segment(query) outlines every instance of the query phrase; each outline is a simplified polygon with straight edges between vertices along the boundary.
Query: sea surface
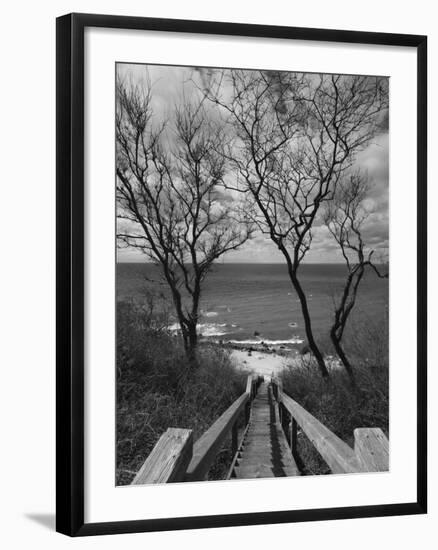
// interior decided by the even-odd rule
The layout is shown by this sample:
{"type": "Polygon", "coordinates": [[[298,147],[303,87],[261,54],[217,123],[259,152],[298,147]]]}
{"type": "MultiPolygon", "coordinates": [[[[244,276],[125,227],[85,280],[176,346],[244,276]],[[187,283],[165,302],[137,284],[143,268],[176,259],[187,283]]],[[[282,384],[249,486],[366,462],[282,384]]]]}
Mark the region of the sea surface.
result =
{"type": "MultiPolygon", "coordinates": [[[[201,303],[201,310],[199,330],[203,337],[226,342],[257,343],[264,342],[268,345],[296,345],[305,341],[305,333],[299,301],[290,281],[284,264],[247,264],[225,263],[216,264],[205,280],[201,303]]],[[[305,264],[300,267],[300,278],[307,295],[313,327],[315,334],[327,334],[333,317],[333,302],[342,290],[347,271],[343,264],[305,264]]],[[[165,284],[160,283],[160,271],[155,265],[146,263],[118,263],[117,268],[117,300],[143,302],[148,290],[161,291],[169,295],[165,284]]],[[[364,277],[360,287],[356,306],[352,315],[352,323],[379,323],[386,318],[388,302],[388,279],[380,279],[370,269],[364,277]]],[[[169,319],[169,330],[178,329],[175,317],[169,319]]]]}

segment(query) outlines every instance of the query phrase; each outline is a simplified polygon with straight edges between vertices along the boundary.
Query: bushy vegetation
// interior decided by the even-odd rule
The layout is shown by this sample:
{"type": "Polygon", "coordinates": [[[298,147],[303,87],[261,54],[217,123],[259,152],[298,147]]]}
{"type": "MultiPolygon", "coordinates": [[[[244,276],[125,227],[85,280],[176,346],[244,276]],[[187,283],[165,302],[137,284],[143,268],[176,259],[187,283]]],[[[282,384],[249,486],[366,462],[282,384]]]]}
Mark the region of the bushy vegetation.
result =
{"type": "MultiPolygon", "coordinates": [[[[379,427],[388,435],[389,425],[389,380],[387,343],[388,339],[386,322],[378,326],[368,323],[362,323],[360,327],[356,325],[349,335],[348,344],[355,375],[356,387],[352,387],[350,378],[342,365],[334,362],[330,368],[330,376],[327,380],[321,377],[312,359],[307,356],[301,358],[282,373],[283,390],[350,446],[354,447],[353,430],[359,427],[379,427]]],[[[304,474],[325,474],[331,472],[303,432],[298,432],[298,451],[300,459],[300,467],[304,474]]]]}
{"type": "MultiPolygon", "coordinates": [[[[166,332],[157,321],[152,321],[147,307],[130,302],[119,302],[117,313],[117,460],[116,483],[121,486],[130,482],[164,431],[169,427],[193,429],[195,441],[245,389],[246,374],[233,367],[226,352],[218,348],[207,346],[199,348],[196,366],[189,362],[179,339],[166,332]]],[[[212,478],[220,477],[222,470],[220,456],[218,463],[211,473],[212,478]]]]}

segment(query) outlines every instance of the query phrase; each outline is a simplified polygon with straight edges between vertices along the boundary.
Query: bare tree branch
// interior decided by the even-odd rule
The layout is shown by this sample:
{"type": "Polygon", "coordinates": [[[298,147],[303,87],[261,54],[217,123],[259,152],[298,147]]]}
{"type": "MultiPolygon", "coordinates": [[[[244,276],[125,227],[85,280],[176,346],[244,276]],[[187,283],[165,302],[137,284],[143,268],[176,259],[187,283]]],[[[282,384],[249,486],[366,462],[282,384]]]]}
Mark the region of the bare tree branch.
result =
{"type": "Polygon", "coordinates": [[[352,366],[342,345],[342,340],[349,317],[355,305],[358,291],[367,267],[371,268],[379,278],[388,278],[388,272],[381,271],[371,260],[375,250],[366,251],[366,245],[363,238],[363,226],[370,213],[364,204],[370,189],[370,182],[368,177],[357,171],[339,182],[331,202],[326,204],[324,215],[324,220],[330,232],[338,244],[347,267],[347,275],[340,298],[335,304],[334,319],[330,332],[330,336],[336,351],[350,377],[354,383],[354,374],[352,366]]]}
{"type": "Polygon", "coordinates": [[[268,236],[285,257],[291,282],[299,297],[309,346],[317,360],[322,376],[329,375],[322,355],[314,339],[306,296],[301,284],[298,271],[311,246],[313,225],[322,205],[331,199],[341,178],[352,165],[356,155],[380,129],[387,106],[386,79],[358,76],[316,75],[262,71],[225,70],[214,73],[209,82],[204,83],[203,94],[218,107],[224,120],[232,130],[233,138],[229,140],[225,152],[227,158],[237,175],[237,181],[231,186],[252,197],[255,208],[251,221],[268,236]]]}
{"type": "Polygon", "coordinates": [[[252,234],[253,226],[247,214],[233,204],[224,183],[229,166],[223,150],[224,137],[222,127],[213,121],[204,104],[204,99],[193,99],[175,107],[173,120],[154,127],[150,89],[118,82],[116,128],[117,150],[117,199],[119,219],[124,222],[118,234],[119,245],[139,249],[159,264],[172,295],[187,353],[192,357],[197,343],[197,329],[202,283],[214,262],[224,254],[241,246],[252,234]]]}

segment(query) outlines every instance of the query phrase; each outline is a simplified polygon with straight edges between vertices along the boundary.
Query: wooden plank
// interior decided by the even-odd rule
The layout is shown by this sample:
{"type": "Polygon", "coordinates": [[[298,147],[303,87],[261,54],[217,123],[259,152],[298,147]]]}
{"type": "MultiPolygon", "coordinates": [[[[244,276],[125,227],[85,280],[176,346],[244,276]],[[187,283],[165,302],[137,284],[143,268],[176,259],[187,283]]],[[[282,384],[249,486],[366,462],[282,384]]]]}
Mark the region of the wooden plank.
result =
{"type": "Polygon", "coordinates": [[[265,384],[260,387],[259,393],[253,401],[251,423],[246,435],[243,445],[234,470],[234,475],[239,478],[269,477],[301,475],[292,456],[284,434],[279,423],[276,419],[278,415],[271,415],[272,398],[272,391],[265,384]]]}
{"type": "Polygon", "coordinates": [[[296,421],[293,417],[290,423],[289,428],[289,432],[290,446],[292,454],[295,460],[297,457],[297,423],[296,421]]]}
{"type": "MultiPolygon", "coordinates": [[[[254,470],[260,468],[269,469],[273,472],[267,477],[276,477],[274,471],[272,461],[266,459],[262,459],[258,462],[252,461],[253,462],[239,461],[236,465],[235,470],[237,476],[237,469],[241,472],[245,470],[254,470]]],[[[277,468],[277,473],[282,473],[282,470],[277,468]]],[[[251,476],[247,474],[245,477],[250,478],[251,476]]]]}
{"type": "Polygon", "coordinates": [[[252,396],[253,380],[252,375],[249,375],[247,379],[246,389],[246,393],[252,396]]]}
{"type": "Polygon", "coordinates": [[[232,462],[227,475],[226,479],[228,480],[232,478],[234,474],[234,469],[237,463],[239,458],[241,457],[242,451],[241,451],[249,425],[247,425],[242,435],[242,437],[237,451],[233,458],[232,462]]]}
{"type": "Polygon", "coordinates": [[[239,466],[235,468],[236,478],[241,479],[267,478],[275,477],[271,467],[266,467],[262,468],[259,466],[248,468],[243,468],[239,466]]]}
{"type": "Polygon", "coordinates": [[[356,456],[355,452],[350,447],[307,411],[290,397],[283,393],[279,393],[279,398],[291,415],[295,419],[314,446],[328,465],[333,473],[351,473],[363,471],[363,467],[356,456]]]}
{"type": "Polygon", "coordinates": [[[157,443],[136,475],[131,484],[138,485],[183,481],[187,468],[192,456],[193,442],[192,430],[172,428],[168,428],[166,432],[162,435],[157,443]]]}
{"type": "Polygon", "coordinates": [[[232,427],[232,456],[234,457],[237,452],[238,448],[238,435],[237,422],[235,422],[232,427]]]}
{"type": "MultiPolygon", "coordinates": [[[[238,464],[241,466],[250,466],[259,464],[263,464],[273,466],[272,454],[260,453],[262,454],[254,453],[250,453],[249,456],[244,455],[242,459],[238,459],[238,464]]],[[[282,455],[284,456],[275,463],[279,466],[286,467],[296,467],[295,462],[290,456],[290,452],[286,455],[282,455]]]]}
{"type": "Polygon", "coordinates": [[[293,467],[289,465],[282,466],[281,468],[276,468],[272,465],[260,464],[261,465],[240,466],[236,467],[235,470],[236,477],[241,479],[264,478],[281,477],[296,476],[300,475],[298,469],[293,467]]]}
{"type": "Polygon", "coordinates": [[[388,440],[383,432],[380,428],[358,428],[354,430],[355,445],[354,449],[357,457],[362,466],[364,471],[370,472],[389,471],[389,444],[388,440]]]}
{"type": "Polygon", "coordinates": [[[245,425],[248,425],[250,421],[251,409],[250,401],[248,400],[245,406],[245,425]]]}
{"type": "Polygon", "coordinates": [[[267,462],[272,463],[272,452],[256,452],[251,450],[247,452],[248,451],[243,452],[241,457],[239,457],[238,462],[240,464],[245,463],[245,464],[249,463],[260,462],[260,463],[267,462]]]}
{"type": "Polygon", "coordinates": [[[193,449],[193,457],[188,467],[186,477],[186,481],[198,481],[204,479],[215,459],[217,454],[220,450],[225,439],[232,427],[238,416],[243,410],[250,397],[249,393],[245,393],[241,395],[195,443],[193,449]]]}
{"type": "Polygon", "coordinates": [[[253,456],[268,456],[273,459],[275,454],[281,453],[281,456],[288,460],[291,455],[289,448],[285,444],[284,446],[280,444],[278,448],[275,449],[275,453],[273,452],[271,447],[256,446],[250,445],[242,449],[241,457],[246,460],[247,458],[248,460],[253,456]]]}
{"type": "Polygon", "coordinates": [[[274,395],[277,401],[278,400],[279,402],[280,398],[280,397],[283,391],[283,385],[281,380],[277,378],[276,377],[273,381],[273,385],[274,395]]]}
{"type": "Polygon", "coordinates": [[[255,425],[251,424],[251,426],[248,432],[248,436],[256,436],[270,433],[270,428],[269,424],[265,423],[260,425],[255,425]]]}
{"type": "Polygon", "coordinates": [[[271,388],[274,398],[277,399],[278,397],[278,388],[276,382],[274,378],[272,378],[271,381],[271,388]]]}

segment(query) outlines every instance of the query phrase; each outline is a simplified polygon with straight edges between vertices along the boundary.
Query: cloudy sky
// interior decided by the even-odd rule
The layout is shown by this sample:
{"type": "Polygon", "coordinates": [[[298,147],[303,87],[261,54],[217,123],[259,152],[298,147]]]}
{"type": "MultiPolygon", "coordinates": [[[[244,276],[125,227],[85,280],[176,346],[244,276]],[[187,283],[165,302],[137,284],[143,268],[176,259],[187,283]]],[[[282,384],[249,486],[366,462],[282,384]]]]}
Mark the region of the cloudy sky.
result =
{"type": "MultiPolygon", "coordinates": [[[[376,257],[387,252],[388,246],[389,218],[389,134],[385,133],[377,136],[357,157],[356,165],[367,173],[373,183],[366,206],[371,213],[365,223],[363,230],[364,239],[368,246],[376,250],[376,257]]],[[[119,77],[137,82],[149,82],[152,86],[152,110],[160,117],[168,118],[181,95],[181,89],[188,95],[193,92],[192,79],[200,81],[201,70],[191,67],[180,67],[145,65],[117,64],[117,73],[119,77]]],[[[271,263],[283,261],[283,257],[268,238],[259,234],[241,248],[224,256],[222,261],[226,262],[271,263]]],[[[305,259],[309,263],[334,263],[343,261],[339,247],[323,224],[313,228],[313,239],[312,246],[305,259]]],[[[145,256],[138,251],[124,249],[118,251],[118,261],[123,262],[145,261],[145,256]]]]}

